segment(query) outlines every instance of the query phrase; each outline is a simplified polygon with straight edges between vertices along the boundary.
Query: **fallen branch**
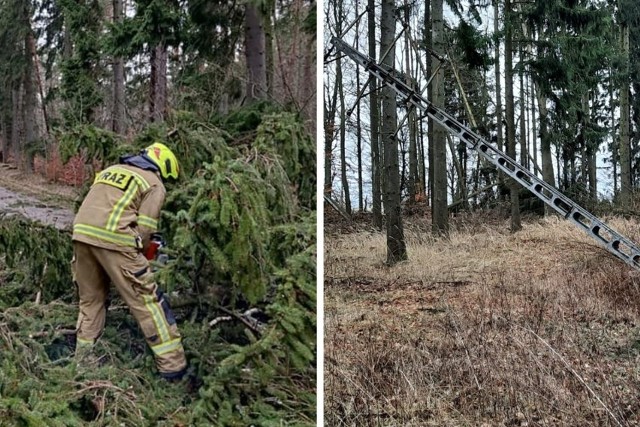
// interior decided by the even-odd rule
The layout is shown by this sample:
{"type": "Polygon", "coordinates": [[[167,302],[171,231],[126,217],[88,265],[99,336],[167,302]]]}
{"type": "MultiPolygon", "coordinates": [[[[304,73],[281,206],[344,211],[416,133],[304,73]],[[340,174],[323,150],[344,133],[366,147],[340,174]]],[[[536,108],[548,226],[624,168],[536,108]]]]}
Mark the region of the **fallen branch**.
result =
{"type": "MultiPolygon", "coordinates": [[[[219,310],[238,320],[244,324],[245,326],[258,335],[261,335],[261,332],[256,326],[252,324],[245,318],[241,315],[225,308],[223,307],[218,307],[219,310]]],[[[210,327],[216,324],[211,325],[213,321],[209,323],[210,327]]]]}

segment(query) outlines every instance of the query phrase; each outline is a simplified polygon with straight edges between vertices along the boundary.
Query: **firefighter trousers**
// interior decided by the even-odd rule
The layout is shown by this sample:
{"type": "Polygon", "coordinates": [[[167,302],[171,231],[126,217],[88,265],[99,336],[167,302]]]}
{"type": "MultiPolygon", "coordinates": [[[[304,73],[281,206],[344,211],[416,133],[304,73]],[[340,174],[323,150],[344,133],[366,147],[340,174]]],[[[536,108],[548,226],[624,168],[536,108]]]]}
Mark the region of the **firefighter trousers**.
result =
{"type": "Polygon", "coordinates": [[[77,342],[79,347],[93,345],[103,331],[106,317],[106,307],[110,282],[114,285],[139,325],[147,342],[154,354],[158,370],[161,375],[168,378],[183,373],[187,365],[186,359],[179,332],[172,312],[162,293],[154,281],[148,260],[139,252],[123,252],[106,249],[75,241],[73,242],[74,256],[72,263],[73,274],[79,290],[79,313],[77,325],[77,342]]]}

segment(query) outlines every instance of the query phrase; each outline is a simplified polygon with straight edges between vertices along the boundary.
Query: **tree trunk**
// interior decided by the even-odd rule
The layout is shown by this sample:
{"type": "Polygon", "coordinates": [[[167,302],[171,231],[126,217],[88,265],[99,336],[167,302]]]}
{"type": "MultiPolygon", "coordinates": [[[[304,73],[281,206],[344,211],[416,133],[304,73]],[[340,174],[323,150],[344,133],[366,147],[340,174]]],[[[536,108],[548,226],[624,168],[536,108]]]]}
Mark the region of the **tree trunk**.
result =
{"type": "MultiPolygon", "coordinates": [[[[466,193],[467,195],[466,184],[466,175],[463,166],[463,159],[457,155],[461,154],[460,151],[455,149],[453,138],[451,135],[446,135],[447,142],[450,150],[456,173],[457,177],[458,184],[456,189],[454,199],[457,200],[467,200],[466,193]]],[[[467,206],[466,202],[464,208],[466,208],[467,206]]]]}
{"type": "MultiPolygon", "coordinates": [[[[418,173],[417,138],[416,123],[416,111],[414,106],[410,105],[408,111],[408,119],[407,121],[409,133],[409,148],[408,153],[409,171],[407,183],[408,199],[408,204],[415,204],[419,190],[418,185],[419,180],[418,173]]],[[[411,60],[409,40],[410,33],[406,32],[404,37],[405,43],[405,68],[406,82],[408,86],[415,90],[411,60]]],[[[404,20],[405,26],[409,27],[410,11],[410,7],[408,0],[404,0],[404,20]]]]}
{"type": "Polygon", "coordinates": [[[621,82],[620,91],[620,132],[619,151],[621,168],[620,187],[620,198],[623,208],[629,208],[631,201],[632,188],[631,175],[630,140],[630,94],[629,79],[628,75],[629,67],[629,26],[624,23],[621,26],[621,42],[623,58],[622,73],[623,78],[621,82]]]}
{"type": "MultiPolygon", "coordinates": [[[[264,14],[263,18],[265,45],[265,62],[266,72],[265,76],[266,94],[268,98],[273,98],[274,94],[274,80],[275,72],[274,49],[274,28],[272,20],[276,15],[276,1],[269,1],[264,3],[267,13],[264,14]]],[[[306,84],[302,87],[308,87],[306,84]]]]}
{"type": "MultiPolygon", "coordinates": [[[[505,0],[505,86],[506,108],[507,144],[507,153],[512,159],[516,160],[516,141],[513,87],[513,68],[512,64],[513,58],[513,36],[512,32],[513,24],[513,18],[511,12],[511,0],[505,0]]],[[[509,179],[509,183],[511,199],[511,231],[516,232],[522,228],[520,219],[519,198],[519,185],[514,179],[509,179]]]]}
{"type": "MultiPolygon", "coordinates": [[[[503,120],[502,113],[502,100],[500,66],[500,44],[499,39],[496,39],[495,44],[495,75],[496,97],[496,110],[497,132],[497,146],[500,151],[503,151],[503,133],[502,124],[503,120]]],[[[499,5],[497,0],[494,0],[494,34],[499,35],[499,5]]]]}
{"type": "Polygon", "coordinates": [[[12,156],[17,164],[21,164],[21,152],[22,148],[21,143],[22,138],[23,120],[24,115],[23,112],[23,105],[22,86],[20,81],[13,83],[12,93],[12,119],[11,140],[12,156]]]}
{"type": "Polygon", "coordinates": [[[532,147],[534,167],[534,174],[538,176],[539,163],[538,162],[538,132],[536,118],[536,100],[534,83],[532,78],[529,79],[531,106],[531,116],[532,138],[532,147]]]}
{"type": "Polygon", "coordinates": [[[344,93],[342,73],[342,61],[340,56],[336,62],[336,84],[338,87],[338,93],[340,105],[340,120],[339,124],[340,146],[341,174],[341,180],[344,198],[344,204],[346,212],[350,215],[352,213],[350,196],[349,185],[347,177],[346,156],[346,117],[344,93]]]}
{"type": "Polygon", "coordinates": [[[28,46],[27,52],[32,58],[34,69],[34,73],[37,84],[38,93],[40,97],[40,104],[42,111],[43,125],[47,138],[49,134],[49,121],[43,85],[41,77],[39,62],[40,61],[37,53],[35,37],[32,30],[30,28],[30,33],[27,40],[28,46]]]}
{"type": "MultiPolygon", "coordinates": [[[[433,132],[433,163],[431,167],[433,172],[432,215],[432,231],[434,235],[447,235],[449,230],[448,218],[447,181],[446,134],[445,130],[439,125],[435,125],[433,132]]],[[[444,41],[443,8],[443,0],[434,0],[432,12],[433,46],[435,52],[443,55],[445,50],[444,41]]],[[[444,108],[444,72],[442,68],[439,68],[439,59],[433,59],[433,67],[438,70],[433,81],[433,102],[436,107],[444,108]]]]}
{"type": "MultiPolygon", "coordinates": [[[[525,96],[524,83],[524,74],[523,67],[520,67],[519,72],[520,94],[520,100],[519,104],[520,108],[520,118],[519,122],[520,128],[520,146],[521,150],[520,155],[520,164],[526,168],[529,168],[529,153],[527,143],[527,138],[525,122],[526,108],[527,105],[525,96]]],[[[521,45],[519,50],[520,56],[520,61],[524,61],[523,49],[521,45]]]]}
{"type": "Polygon", "coordinates": [[[426,157],[424,140],[425,140],[424,124],[424,120],[418,120],[419,131],[418,133],[420,142],[419,147],[420,152],[419,155],[419,167],[420,195],[421,201],[422,201],[429,205],[428,197],[427,199],[426,195],[426,191],[427,175],[426,164],[427,160],[426,157]]]}
{"type": "Polygon", "coordinates": [[[11,139],[10,131],[11,127],[10,120],[10,116],[3,112],[0,115],[0,129],[1,133],[0,162],[7,163],[9,159],[10,145],[10,137],[11,139]]]}
{"type": "Polygon", "coordinates": [[[590,198],[594,201],[597,201],[597,186],[596,159],[595,154],[598,148],[594,146],[594,142],[588,139],[587,130],[590,126],[591,116],[589,98],[589,93],[584,93],[581,100],[582,116],[582,127],[584,135],[584,170],[583,181],[588,183],[588,190],[590,198]]]}
{"type": "MultiPolygon", "coordinates": [[[[331,196],[333,190],[332,185],[333,179],[332,175],[333,153],[333,140],[335,133],[335,118],[337,106],[338,92],[338,87],[337,82],[334,85],[332,93],[332,98],[328,99],[325,98],[324,109],[325,142],[325,163],[324,192],[325,195],[331,196]]],[[[325,95],[329,91],[325,89],[325,95]]]]}
{"type": "Polygon", "coordinates": [[[167,49],[165,43],[161,42],[152,50],[151,61],[150,103],[150,116],[151,122],[163,122],[166,116],[167,106],[167,49]]]}
{"type": "MultiPolygon", "coordinates": [[[[362,138],[361,115],[360,103],[356,103],[356,139],[357,161],[357,170],[358,178],[357,182],[358,186],[358,207],[361,212],[364,210],[363,180],[362,155],[362,138]]],[[[357,21],[355,31],[355,40],[356,46],[359,46],[360,20],[357,21]]],[[[360,89],[360,73],[356,71],[356,87],[360,89]]],[[[356,16],[360,16],[359,3],[356,1],[356,16]]]]}
{"type": "Polygon", "coordinates": [[[266,95],[266,86],[267,82],[266,71],[265,36],[262,17],[257,7],[250,2],[247,2],[245,8],[245,51],[248,74],[247,75],[247,101],[250,103],[260,99],[264,99],[266,95]]]}
{"type": "MultiPolygon", "coordinates": [[[[383,103],[382,138],[384,145],[385,192],[385,211],[387,218],[387,265],[394,265],[398,262],[407,259],[406,245],[404,239],[400,198],[400,185],[398,167],[398,147],[396,138],[397,116],[397,106],[395,92],[386,85],[382,90],[383,103]]],[[[394,0],[383,0],[381,15],[381,52],[389,52],[383,61],[383,65],[393,68],[395,60],[395,7],[394,0]]]]}
{"type": "MultiPolygon", "coordinates": [[[[120,57],[115,57],[113,65],[113,75],[112,124],[112,131],[121,135],[126,132],[125,111],[125,77],[124,60],[120,57]]],[[[123,18],[123,0],[113,0],[113,19],[115,23],[121,22],[123,18]]]]}
{"type": "MultiPolygon", "coordinates": [[[[433,134],[435,123],[432,118],[429,117],[427,123],[428,123],[427,132],[427,156],[428,169],[426,178],[428,182],[424,185],[426,190],[428,187],[428,195],[427,200],[432,200],[434,192],[433,182],[434,182],[433,168],[434,158],[434,134],[433,134]]],[[[432,0],[425,0],[424,32],[425,38],[424,42],[429,50],[433,50],[433,26],[431,9],[432,7],[432,0]]],[[[426,64],[427,74],[430,75],[433,70],[433,62],[431,54],[426,54],[426,64]]],[[[427,89],[427,96],[429,100],[433,100],[433,94],[434,82],[432,80],[427,89]]],[[[431,212],[433,215],[433,207],[431,202],[431,212]]]]}
{"type": "MultiPolygon", "coordinates": [[[[613,180],[614,196],[618,194],[618,172],[617,167],[619,159],[618,149],[618,145],[614,142],[612,145],[612,162],[613,170],[612,174],[613,180]]],[[[614,95],[614,85],[610,83],[609,88],[609,97],[611,117],[611,124],[615,123],[615,111],[614,104],[615,100],[614,95]]],[[[615,131],[615,127],[612,127],[612,140],[615,141],[616,139],[615,131]]],[[[611,78],[614,73],[611,67],[609,71],[611,78]]]]}
{"type": "MultiPolygon", "coordinates": [[[[369,85],[370,93],[369,97],[370,105],[371,144],[372,160],[372,203],[373,223],[375,228],[382,230],[383,225],[381,199],[382,201],[381,174],[381,158],[379,126],[380,116],[378,91],[376,88],[377,80],[372,78],[369,85]]],[[[376,45],[375,4],[374,0],[368,0],[368,9],[367,13],[368,21],[368,49],[369,56],[375,61],[377,56],[376,53],[376,45]]]]}
{"type": "MultiPolygon", "coordinates": [[[[37,113],[37,97],[35,84],[36,78],[35,58],[32,54],[32,48],[35,44],[34,36],[31,24],[31,11],[30,2],[24,2],[23,5],[25,37],[24,38],[24,51],[25,64],[23,74],[24,100],[23,119],[25,133],[24,148],[26,151],[32,148],[38,138],[37,113]]],[[[29,172],[33,171],[33,153],[25,151],[22,166],[29,172]]]]}
{"type": "MultiPolygon", "coordinates": [[[[538,103],[540,130],[541,162],[542,164],[542,177],[544,181],[553,186],[555,186],[555,179],[553,165],[553,158],[551,150],[551,141],[548,129],[548,111],[546,103],[546,98],[542,95],[541,90],[536,83],[536,90],[538,103]]],[[[552,214],[553,210],[545,204],[545,215],[552,214]]]]}
{"type": "MultiPolygon", "coordinates": [[[[28,48],[30,40],[33,36],[30,27],[25,39],[25,47],[26,59],[23,77],[24,97],[23,120],[25,133],[24,136],[24,147],[25,151],[31,148],[38,138],[36,114],[37,105],[35,84],[34,79],[34,69],[33,64],[34,58],[32,58],[28,48]]],[[[24,154],[22,165],[28,171],[33,171],[33,154],[25,152],[24,154]]]]}

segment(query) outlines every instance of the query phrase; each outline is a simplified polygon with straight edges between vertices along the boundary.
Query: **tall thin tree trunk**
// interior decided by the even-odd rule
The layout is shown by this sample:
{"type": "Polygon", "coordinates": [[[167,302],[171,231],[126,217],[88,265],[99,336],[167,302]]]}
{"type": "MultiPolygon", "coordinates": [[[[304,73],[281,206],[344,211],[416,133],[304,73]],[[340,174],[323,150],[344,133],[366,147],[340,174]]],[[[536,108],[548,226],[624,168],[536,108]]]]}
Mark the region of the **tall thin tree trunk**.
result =
{"type": "Polygon", "coordinates": [[[630,90],[628,74],[629,66],[629,49],[630,45],[629,38],[629,27],[625,22],[621,26],[621,44],[623,55],[623,65],[622,73],[623,77],[620,88],[620,132],[619,151],[621,168],[620,187],[621,202],[624,207],[629,208],[631,201],[632,188],[631,175],[630,140],[630,90]]]}
{"type": "MultiPolygon", "coordinates": [[[[332,178],[333,150],[333,139],[335,135],[335,118],[337,106],[338,92],[338,86],[336,82],[333,88],[332,99],[325,99],[324,107],[325,145],[325,163],[324,192],[325,195],[330,196],[333,190],[332,185],[333,181],[332,178]]],[[[329,91],[325,90],[325,94],[329,91]]]]}
{"type": "Polygon", "coordinates": [[[1,144],[0,158],[0,162],[5,163],[9,162],[9,156],[11,144],[10,145],[11,137],[11,131],[10,133],[11,126],[10,119],[10,115],[4,112],[0,115],[0,129],[2,133],[1,137],[2,146],[1,144]]]}
{"type": "Polygon", "coordinates": [[[265,98],[267,81],[266,72],[265,35],[262,18],[259,10],[252,2],[247,2],[245,6],[245,53],[246,57],[248,74],[247,83],[247,101],[250,103],[265,98]]]}
{"type": "Polygon", "coordinates": [[[12,93],[12,118],[11,141],[12,155],[16,163],[20,164],[22,159],[21,154],[22,146],[21,142],[22,138],[23,120],[24,115],[23,110],[22,83],[18,81],[13,84],[12,93]]]}
{"type": "Polygon", "coordinates": [[[532,78],[529,78],[529,87],[531,103],[531,116],[532,138],[532,146],[534,166],[534,173],[537,177],[539,168],[538,157],[538,132],[536,118],[536,100],[534,84],[532,78]]]}
{"type": "Polygon", "coordinates": [[[466,176],[463,165],[464,160],[460,154],[460,150],[456,150],[453,139],[452,135],[446,135],[447,143],[450,150],[452,159],[456,173],[458,182],[456,190],[454,193],[455,195],[454,200],[464,200],[463,205],[464,207],[468,206],[466,196],[467,193],[466,188],[466,176]]]}
{"type": "MultiPolygon", "coordinates": [[[[22,6],[23,8],[23,22],[25,32],[23,50],[25,60],[25,64],[22,77],[24,90],[24,107],[22,112],[24,115],[22,119],[24,126],[25,133],[24,148],[26,152],[31,148],[38,138],[37,113],[37,97],[35,84],[36,76],[36,69],[34,65],[35,58],[32,54],[32,47],[35,43],[34,36],[31,24],[31,2],[24,2],[22,6]]],[[[25,153],[22,165],[28,172],[33,170],[33,153],[25,153]]]]}
{"type": "MultiPolygon", "coordinates": [[[[126,130],[125,113],[125,71],[123,58],[115,56],[113,64],[113,93],[112,106],[113,110],[112,115],[112,130],[118,134],[124,134],[126,130]]],[[[113,17],[114,23],[122,22],[124,10],[123,5],[123,0],[113,0],[113,17]]]]}
{"type": "MultiPolygon", "coordinates": [[[[612,132],[611,139],[615,142],[611,144],[612,146],[612,151],[613,181],[614,195],[618,195],[618,162],[619,158],[618,151],[618,144],[615,143],[616,139],[615,131],[615,127],[612,126],[612,132]]],[[[615,123],[615,119],[614,96],[614,85],[610,83],[609,86],[609,99],[611,115],[611,124],[615,123]]],[[[614,76],[613,69],[610,68],[610,77],[614,76]]]]}
{"type": "MultiPolygon", "coordinates": [[[[433,130],[433,162],[432,166],[433,172],[432,217],[432,232],[436,235],[447,235],[449,230],[448,217],[447,181],[446,136],[444,128],[436,124],[433,130]]],[[[443,0],[433,0],[432,16],[433,44],[434,51],[440,54],[444,54],[443,0]]],[[[434,69],[438,69],[433,84],[433,102],[436,107],[444,108],[444,73],[442,68],[438,68],[440,60],[434,58],[433,63],[434,69]]]]}
{"type": "MultiPolygon", "coordinates": [[[[496,98],[496,106],[497,148],[502,151],[504,150],[503,123],[502,84],[501,66],[500,39],[500,23],[499,2],[498,0],[494,0],[494,34],[496,38],[495,40],[494,63],[495,78],[496,98]]],[[[504,174],[498,170],[498,175],[497,179],[501,188],[504,183],[504,174]]],[[[498,192],[498,197],[502,199],[500,191],[498,192]]]]}
{"type": "MultiPolygon", "coordinates": [[[[434,134],[433,134],[435,123],[432,118],[429,117],[427,123],[428,123],[427,134],[428,143],[427,144],[427,154],[428,172],[426,177],[428,181],[425,185],[425,189],[428,188],[429,192],[427,200],[433,200],[434,186],[433,188],[434,177],[433,172],[434,156],[434,134]]],[[[432,0],[425,0],[425,6],[424,25],[425,43],[428,49],[433,50],[433,39],[432,4],[432,0]]],[[[434,67],[432,56],[428,54],[426,57],[426,65],[427,73],[432,74],[434,67]]],[[[434,82],[432,80],[427,89],[428,99],[433,100],[433,94],[434,82]]],[[[433,208],[431,205],[431,211],[433,214],[433,208]]]]}
{"type": "Polygon", "coordinates": [[[163,122],[166,116],[167,104],[167,57],[168,59],[166,44],[163,41],[153,48],[151,58],[151,71],[150,94],[150,118],[152,122],[163,122]]]}
{"type": "MultiPolygon", "coordinates": [[[[506,108],[507,136],[507,153],[512,159],[516,160],[516,140],[514,106],[513,81],[513,67],[512,63],[513,59],[513,17],[511,11],[511,0],[505,0],[505,86],[506,108]]],[[[516,232],[522,228],[520,219],[519,198],[519,185],[515,180],[509,179],[510,183],[511,207],[511,231],[516,232]]]]}
{"type": "MultiPolygon", "coordinates": [[[[317,95],[315,85],[302,84],[302,99],[304,99],[306,103],[303,111],[309,123],[308,128],[311,132],[315,131],[317,123],[316,106],[315,100],[317,95]]],[[[315,36],[311,38],[308,34],[305,38],[310,42],[311,51],[304,55],[303,76],[303,82],[316,82],[316,43],[315,36]]],[[[275,70],[271,73],[275,76],[275,70]]]]}
{"type": "MultiPolygon", "coordinates": [[[[385,211],[387,218],[387,265],[393,265],[400,261],[407,259],[407,255],[402,220],[399,173],[398,168],[398,143],[396,138],[397,116],[397,106],[395,92],[390,87],[386,86],[382,90],[383,104],[382,137],[384,145],[385,193],[385,211]]],[[[396,10],[394,0],[383,0],[381,15],[381,52],[389,52],[382,63],[390,68],[394,68],[395,56],[395,14],[396,10]]]]}
{"type": "MultiPolygon", "coordinates": [[[[274,93],[273,89],[274,83],[275,68],[274,53],[274,28],[272,19],[276,16],[276,1],[267,1],[265,4],[266,12],[263,17],[264,26],[265,48],[265,59],[266,73],[265,77],[266,87],[266,93],[269,98],[273,98],[274,93]]],[[[303,87],[307,87],[309,85],[303,85],[303,87]]]]}
{"type": "MultiPolygon", "coordinates": [[[[362,137],[361,114],[360,104],[359,101],[356,105],[356,139],[357,161],[358,187],[358,205],[359,211],[363,211],[364,202],[363,197],[363,178],[362,155],[362,137]]],[[[357,21],[355,31],[355,45],[359,47],[360,20],[357,21]]],[[[360,89],[360,76],[359,72],[356,72],[356,87],[360,89]]],[[[356,16],[360,16],[359,3],[356,1],[356,16]]]]}
{"type": "Polygon", "coordinates": [[[351,215],[351,204],[349,187],[349,183],[347,178],[346,139],[346,113],[345,102],[342,73],[342,61],[340,56],[336,62],[336,84],[338,87],[338,94],[340,106],[339,108],[340,120],[339,126],[340,144],[341,176],[341,180],[344,197],[345,211],[351,215]]]}
{"type": "Polygon", "coordinates": [[[581,100],[583,116],[583,128],[585,132],[584,144],[585,170],[584,181],[588,180],[588,188],[590,197],[593,201],[597,201],[597,186],[596,153],[597,149],[594,147],[593,142],[589,140],[586,131],[590,126],[591,116],[589,96],[589,93],[584,93],[581,100]]]}
{"type": "Polygon", "coordinates": [[[499,34],[499,1],[494,0],[494,34],[496,35],[495,48],[495,67],[494,65],[495,73],[496,99],[496,110],[497,132],[497,146],[499,150],[503,150],[503,127],[502,107],[501,76],[500,72],[501,68],[500,61],[500,43],[497,35],[499,34]]]}
{"type": "Polygon", "coordinates": [[[427,205],[429,204],[428,198],[426,196],[426,184],[427,180],[426,161],[426,157],[424,140],[425,140],[424,124],[424,120],[419,120],[419,131],[418,133],[420,141],[419,148],[419,170],[420,192],[421,196],[424,200],[427,205]]]}
{"type": "MultiPolygon", "coordinates": [[[[372,201],[373,223],[377,229],[382,230],[383,225],[381,199],[382,201],[381,176],[381,142],[379,131],[380,114],[378,92],[376,79],[370,79],[370,83],[369,88],[371,138],[372,166],[372,201]]],[[[375,5],[375,0],[368,0],[368,8],[367,12],[368,24],[368,50],[369,56],[375,61],[377,56],[376,53],[376,44],[375,5]]]]}
{"type": "MultiPolygon", "coordinates": [[[[415,203],[418,191],[418,165],[417,152],[416,117],[415,107],[409,106],[407,123],[409,131],[409,148],[408,152],[409,170],[407,185],[409,204],[415,203]]],[[[408,86],[415,90],[411,60],[409,40],[410,34],[408,29],[404,37],[405,42],[404,46],[405,50],[405,66],[406,82],[408,86]]],[[[408,0],[404,0],[404,22],[406,27],[409,28],[410,7],[408,0]]]]}
{"type": "Polygon", "coordinates": [[[34,35],[32,30],[30,30],[27,41],[28,45],[28,51],[32,58],[33,62],[35,78],[37,83],[38,91],[40,98],[40,105],[41,105],[44,128],[44,130],[47,137],[49,134],[49,121],[45,98],[44,89],[40,72],[39,59],[36,48],[36,44],[34,35]]]}
{"type": "MultiPolygon", "coordinates": [[[[519,104],[520,108],[520,118],[519,122],[520,128],[520,146],[521,150],[520,157],[520,161],[521,165],[528,169],[529,165],[529,153],[527,143],[527,138],[525,122],[526,108],[527,105],[525,96],[524,83],[524,74],[523,67],[520,67],[519,71],[520,95],[520,100],[519,104]]],[[[520,54],[520,61],[524,61],[523,49],[521,45],[519,50],[520,54]]]]}
{"type": "MultiPolygon", "coordinates": [[[[542,93],[541,88],[535,83],[536,89],[539,113],[540,133],[541,159],[542,177],[544,181],[553,186],[555,186],[555,179],[553,165],[553,158],[551,150],[551,141],[548,129],[548,111],[546,103],[546,99],[542,93]]],[[[545,204],[545,215],[549,215],[554,211],[545,204]]]]}
{"type": "MultiPolygon", "coordinates": [[[[23,76],[24,97],[23,120],[25,133],[24,136],[24,149],[29,150],[38,138],[36,107],[36,92],[34,78],[33,58],[31,56],[28,49],[25,49],[26,57],[26,61],[23,76]]],[[[25,153],[22,164],[28,172],[33,170],[33,156],[29,153],[25,153]]],[[[27,48],[30,42],[29,39],[32,36],[30,27],[28,33],[25,38],[25,48],[27,48]]]]}

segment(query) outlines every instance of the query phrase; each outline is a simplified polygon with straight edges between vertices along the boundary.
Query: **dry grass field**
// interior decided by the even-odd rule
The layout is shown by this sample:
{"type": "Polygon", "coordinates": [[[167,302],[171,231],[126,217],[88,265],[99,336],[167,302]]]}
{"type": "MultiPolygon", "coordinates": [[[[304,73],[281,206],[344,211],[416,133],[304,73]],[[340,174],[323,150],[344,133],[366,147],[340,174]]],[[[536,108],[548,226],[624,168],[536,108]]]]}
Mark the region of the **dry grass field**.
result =
{"type": "MultiPolygon", "coordinates": [[[[410,260],[391,268],[385,266],[385,235],[362,227],[336,227],[326,224],[325,254],[325,422],[332,426],[617,426],[640,425],[640,278],[635,278],[633,270],[597,246],[594,241],[567,221],[557,218],[526,220],[522,232],[508,233],[508,222],[477,215],[455,221],[449,241],[432,238],[427,221],[410,220],[405,230],[410,260]]],[[[609,225],[640,243],[640,224],[634,220],[608,219],[609,225]]]]}

